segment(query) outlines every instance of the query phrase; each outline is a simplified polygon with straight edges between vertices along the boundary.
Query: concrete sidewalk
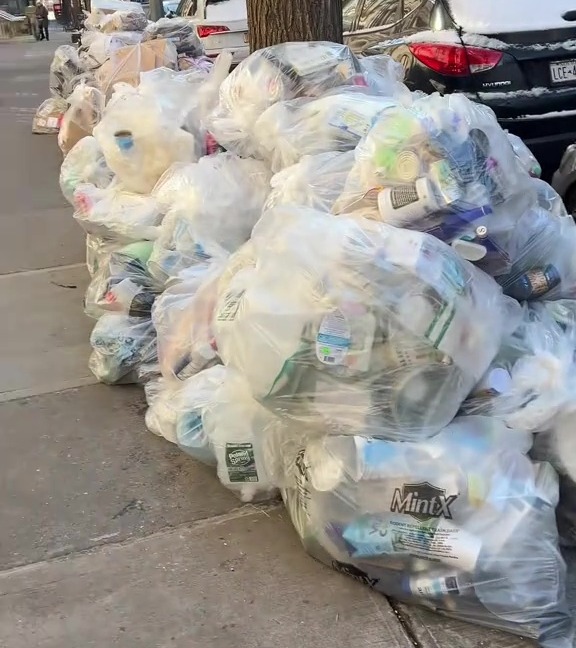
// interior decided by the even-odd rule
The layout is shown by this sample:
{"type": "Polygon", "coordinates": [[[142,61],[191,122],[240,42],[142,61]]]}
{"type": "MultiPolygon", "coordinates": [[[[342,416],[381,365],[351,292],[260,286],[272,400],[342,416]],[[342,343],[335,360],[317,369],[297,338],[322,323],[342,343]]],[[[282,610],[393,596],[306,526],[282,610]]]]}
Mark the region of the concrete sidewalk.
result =
{"type": "Polygon", "coordinates": [[[140,388],[97,386],[87,368],[91,323],[81,312],[86,278],[82,235],[58,189],[59,154],[54,136],[31,134],[31,121],[35,108],[48,94],[48,68],[55,45],[69,41],[69,35],[54,32],[50,43],[0,43],[0,146],[4,154],[0,193],[0,302],[4,306],[0,323],[0,589],[0,647],[5,648],[152,647],[191,648],[408,648],[418,646],[517,648],[532,645],[512,636],[463,624],[391,602],[363,586],[316,563],[305,554],[281,506],[243,506],[221,486],[212,471],[192,460],[173,446],[147,432],[144,426],[145,403],[140,388]]]}

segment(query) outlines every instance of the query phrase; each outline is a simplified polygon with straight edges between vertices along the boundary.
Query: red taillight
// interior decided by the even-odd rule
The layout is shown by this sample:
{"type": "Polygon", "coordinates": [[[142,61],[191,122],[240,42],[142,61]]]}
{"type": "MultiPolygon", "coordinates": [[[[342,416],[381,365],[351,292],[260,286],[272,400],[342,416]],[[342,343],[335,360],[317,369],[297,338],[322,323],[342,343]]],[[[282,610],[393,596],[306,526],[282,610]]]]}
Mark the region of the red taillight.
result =
{"type": "Polygon", "coordinates": [[[205,38],[214,34],[228,32],[230,31],[228,27],[221,25],[214,26],[212,25],[201,25],[197,27],[198,35],[201,38],[205,38]]]}
{"type": "Polygon", "coordinates": [[[434,71],[447,76],[462,76],[487,71],[495,67],[501,60],[503,55],[501,51],[472,47],[465,47],[460,45],[432,43],[414,43],[409,45],[409,48],[416,59],[434,71]]]}

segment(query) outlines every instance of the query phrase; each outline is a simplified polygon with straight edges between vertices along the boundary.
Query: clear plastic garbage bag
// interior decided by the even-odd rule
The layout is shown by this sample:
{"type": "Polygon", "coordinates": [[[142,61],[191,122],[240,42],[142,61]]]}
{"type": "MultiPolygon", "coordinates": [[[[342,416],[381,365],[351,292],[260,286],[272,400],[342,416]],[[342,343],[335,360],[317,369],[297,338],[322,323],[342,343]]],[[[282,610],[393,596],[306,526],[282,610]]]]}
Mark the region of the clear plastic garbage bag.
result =
{"type": "Polygon", "coordinates": [[[463,404],[463,412],[501,418],[511,427],[531,432],[541,432],[551,429],[557,416],[568,410],[576,409],[576,365],[575,361],[576,335],[574,320],[576,313],[576,302],[568,300],[553,302],[541,302],[524,305],[522,321],[512,334],[504,338],[500,349],[488,371],[463,404]]]}
{"type": "Polygon", "coordinates": [[[158,39],[116,49],[111,52],[109,58],[95,73],[97,83],[101,90],[110,98],[114,84],[122,82],[137,87],[140,73],[160,67],[177,68],[177,52],[173,43],[165,39],[158,39]]]}
{"type": "MultiPolygon", "coordinates": [[[[303,156],[299,162],[282,170],[274,175],[271,180],[271,191],[267,199],[265,208],[270,209],[274,207],[292,204],[332,213],[338,213],[342,189],[351,170],[355,163],[355,151],[349,151],[345,153],[331,152],[303,156]]],[[[353,200],[348,200],[350,208],[353,208],[353,200]]],[[[362,193],[357,196],[359,201],[364,197],[362,193]]]]}
{"type": "Polygon", "coordinates": [[[64,114],[68,108],[67,102],[61,98],[56,96],[45,100],[38,108],[33,119],[32,132],[36,134],[54,134],[58,133],[64,114]]]}
{"type": "Polygon", "coordinates": [[[90,184],[99,189],[106,189],[112,181],[113,177],[112,171],[107,166],[102,151],[94,137],[88,136],[81,139],[69,152],[63,161],[60,170],[59,182],[62,193],[70,204],[74,206],[74,193],[80,185],[90,184]]]}
{"type": "Polygon", "coordinates": [[[197,28],[195,23],[186,18],[180,17],[168,18],[164,17],[155,22],[148,25],[144,31],[144,41],[159,39],[167,39],[174,43],[178,55],[201,57],[204,53],[204,49],[197,32],[197,28]]]}
{"type": "Polygon", "coordinates": [[[497,354],[503,335],[514,329],[520,316],[518,303],[504,296],[495,281],[460,258],[451,248],[432,236],[358,218],[338,217],[291,205],[266,213],[253,231],[256,264],[235,274],[219,294],[214,320],[217,349],[224,363],[244,375],[256,398],[275,411],[302,421],[311,418],[333,432],[386,434],[397,439],[415,439],[434,435],[448,423],[497,354]]]}
{"type": "Polygon", "coordinates": [[[151,271],[159,280],[166,280],[192,265],[205,263],[211,259],[223,259],[236,250],[249,238],[253,227],[259,217],[269,190],[270,174],[265,164],[253,159],[242,159],[230,153],[223,153],[201,158],[198,163],[185,168],[176,166],[172,179],[166,174],[153,193],[165,204],[174,201],[164,220],[149,263],[151,271]]]}
{"type": "Polygon", "coordinates": [[[128,191],[145,194],[149,194],[160,177],[175,162],[195,162],[202,153],[202,142],[173,123],[168,116],[163,114],[160,102],[153,97],[132,92],[122,94],[118,99],[108,105],[101,121],[94,130],[94,135],[102,149],[109,168],[117,175],[118,179],[128,191]],[[139,115],[136,121],[134,115],[139,115]]]}
{"type": "Polygon", "coordinates": [[[215,365],[183,381],[171,381],[163,378],[147,391],[149,407],[146,416],[146,425],[149,430],[173,443],[177,443],[182,450],[196,459],[210,465],[216,465],[216,460],[203,425],[203,416],[207,409],[214,405],[217,391],[223,382],[227,370],[221,365],[215,365]]]}
{"type": "Polygon", "coordinates": [[[124,191],[121,186],[115,184],[103,189],[98,188],[89,184],[80,184],[74,192],[75,219],[88,234],[104,238],[113,239],[127,243],[144,240],[153,240],[158,234],[158,226],[163,218],[153,197],[124,191]]]}
{"type": "Polygon", "coordinates": [[[89,361],[89,368],[99,381],[106,384],[135,383],[139,382],[138,371],[141,365],[154,363],[156,359],[156,334],[150,318],[132,318],[122,313],[106,313],[97,321],[90,338],[92,349],[89,361]]]}
{"type": "Polygon", "coordinates": [[[178,379],[183,380],[218,362],[219,358],[216,352],[212,321],[216,298],[216,287],[222,272],[222,264],[215,263],[195,266],[184,272],[173,285],[169,285],[157,299],[154,305],[152,316],[158,337],[158,355],[160,370],[164,377],[171,380],[178,379]]]}
{"type": "Polygon", "coordinates": [[[307,550],[320,560],[346,574],[359,577],[376,590],[401,601],[421,605],[459,619],[537,639],[544,648],[570,648],[574,626],[565,599],[566,566],[559,551],[554,509],[558,501],[558,479],[550,464],[533,464],[525,454],[531,446],[531,435],[507,428],[504,424],[488,417],[460,417],[432,439],[414,444],[359,437],[327,437],[309,443],[295,462],[295,485],[284,493],[286,504],[307,550]]]}
{"type": "Polygon", "coordinates": [[[101,119],[105,104],[105,98],[100,90],[84,83],[76,86],[68,100],[69,105],[68,109],[63,117],[58,137],[58,145],[64,156],[84,137],[91,136],[94,128],[101,119]]]}
{"type": "Polygon", "coordinates": [[[60,97],[64,99],[68,98],[77,84],[86,79],[86,69],[79,57],[77,48],[70,45],[61,45],[56,50],[50,68],[49,84],[51,94],[56,97],[60,97]]]}
{"type": "Polygon", "coordinates": [[[542,171],[542,169],[539,163],[533,154],[523,141],[517,136],[506,131],[506,134],[511,144],[517,159],[525,171],[529,173],[529,175],[535,178],[540,178],[542,171]]]}
{"type": "Polygon", "coordinates": [[[152,249],[152,242],[133,243],[111,252],[106,263],[102,264],[88,286],[85,297],[85,310],[86,314],[97,319],[106,312],[122,312],[133,318],[142,317],[150,317],[155,299],[161,293],[161,288],[148,273],[146,264],[152,249]]]}
{"type": "Polygon", "coordinates": [[[237,67],[223,83],[220,90],[220,100],[210,118],[209,128],[218,142],[228,150],[243,156],[259,156],[258,146],[254,139],[254,127],[257,120],[267,108],[278,102],[303,97],[316,97],[333,88],[345,85],[366,85],[360,63],[348,48],[342,45],[324,42],[298,42],[281,44],[254,52],[237,67]]]}
{"type": "Polygon", "coordinates": [[[82,36],[82,43],[78,51],[80,60],[87,69],[94,71],[104,64],[115,51],[123,47],[136,45],[141,42],[143,35],[141,32],[129,31],[123,31],[111,33],[101,33],[97,31],[85,31],[82,36]]]}
{"type": "Polygon", "coordinates": [[[129,10],[123,11],[119,10],[109,14],[105,14],[100,17],[97,26],[98,30],[105,33],[124,32],[143,32],[149,23],[144,12],[129,10]]]}
{"type": "Polygon", "coordinates": [[[278,171],[299,161],[303,156],[332,151],[343,152],[355,149],[360,140],[367,134],[373,122],[380,113],[395,105],[394,100],[386,97],[367,95],[364,88],[340,88],[315,99],[302,98],[276,103],[265,111],[258,119],[253,130],[260,150],[270,162],[273,171],[278,171]]]}
{"type": "Polygon", "coordinates": [[[106,265],[112,252],[120,249],[126,244],[113,240],[87,234],[86,239],[86,263],[87,269],[91,277],[94,277],[99,270],[106,265]]]}
{"type": "MultiPolygon", "coordinates": [[[[253,398],[250,388],[241,375],[226,368],[226,372],[222,383],[214,395],[212,404],[203,411],[202,418],[203,428],[216,458],[218,477],[223,485],[237,494],[243,502],[267,499],[277,494],[276,486],[281,478],[278,450],[284,427],[282,420],[275,416],[253,398]]],[[[194,377],[198,380],[202,374],[194,377]]]]}
{"type": "Polygon", "coordinates": [[[464,258],[479,263],[483,269],[493,275],[502,274],[509,268],[511,262],[492,239],[493,231],[508,234],[515,226],[514,213],[521,214],[535,202],[535,194],[529,177],[517,163],[510,143],[490,110],[473,103],[460,94],[447,97],[433,95],[417,98],[408,106],[399,105],[381,113],[366,137],[356,150],[356,164],[349,177],[341,201],[364,210],[366,216],[395,226],[425,231],[454,246],[464,258]],[[357,202],[359,193],[365,195],[362,203],[357,202]],[[498,206],[502,208],[499,214],[494,213],[498,206]]]}

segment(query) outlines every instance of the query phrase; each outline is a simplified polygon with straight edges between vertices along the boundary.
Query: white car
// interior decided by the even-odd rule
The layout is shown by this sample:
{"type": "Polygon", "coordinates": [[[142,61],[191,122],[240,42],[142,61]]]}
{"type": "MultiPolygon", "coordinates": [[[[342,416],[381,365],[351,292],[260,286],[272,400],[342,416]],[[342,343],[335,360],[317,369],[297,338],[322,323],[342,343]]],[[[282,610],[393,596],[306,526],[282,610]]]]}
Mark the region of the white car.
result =
{"type": "Polygon", "coordinates": [[[181,17],[189,17],[197,24],[198,34],[206,51],[206,55],[210,57],[216,57],[224,50],[230,51],[233,55],[233,64],[237,64],[249,55],[246,0],[181,0],[177,13],[181,17]]]}
{"type": "MultiPolygon", "coordinates": [[[[177,13],[180,16],[189,17],[198,24],[198,31],[208,56],[215,57],[225,48],[233,52],[233,63],[237,64],[249,55],[249,42],[246,0],[181,0],[177,13]]],[[[402,7],[406,4],[433,2],[435,0],[343,0],[343,18],[345,42],[357,53],[365,53],[369,47],[389,37],[390,31],[401,22],[402,7]]]]}

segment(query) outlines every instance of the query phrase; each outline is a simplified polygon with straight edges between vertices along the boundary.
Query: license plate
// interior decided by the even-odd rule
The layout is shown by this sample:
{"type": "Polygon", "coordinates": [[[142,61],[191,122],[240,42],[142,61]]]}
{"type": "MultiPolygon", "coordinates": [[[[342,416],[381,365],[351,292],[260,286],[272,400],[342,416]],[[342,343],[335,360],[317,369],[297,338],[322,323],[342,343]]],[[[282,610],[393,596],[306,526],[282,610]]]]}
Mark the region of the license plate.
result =
{"type": "Polygon", "coordinates": [[[576,60],[568,60],[566,61],[550,63],[550,70],[552,83],[565,83],[576,82],[576,60]]]}

